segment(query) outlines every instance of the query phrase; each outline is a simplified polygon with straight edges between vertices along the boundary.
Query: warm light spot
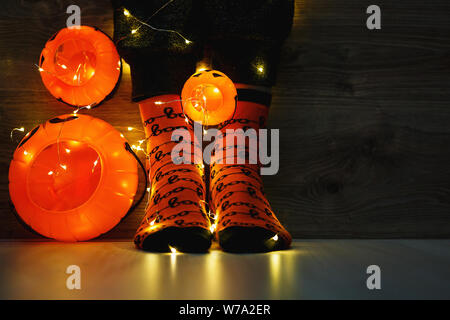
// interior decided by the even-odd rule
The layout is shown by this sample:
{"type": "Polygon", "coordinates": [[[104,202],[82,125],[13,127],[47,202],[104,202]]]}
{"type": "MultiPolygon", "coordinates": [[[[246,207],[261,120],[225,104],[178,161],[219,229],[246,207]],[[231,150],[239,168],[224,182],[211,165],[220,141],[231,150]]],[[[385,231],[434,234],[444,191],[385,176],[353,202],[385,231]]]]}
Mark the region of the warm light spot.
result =
{"type": "Polygon", "coordinates": [[[220,92],[218,88],[214,88],[213,90],[215,93],[219,93],[220,92]]]}
{"type": "Polygon", "coordinates": [[[169,246],[170,250],[172,254],[176,254],[177,252],[177,250],[173,247],[169,246]]]}
{"type": "Polygon", "coordinates": [[[65,165],[60,165],[61,168],[65,170],[67,170],[67,166],[65,165]]]}
{"type": "Polygon", "coordinates": [[[127,131],[131,131],[135,128],[131,127],[126,128],[129,130],[127,131]]]}
{"type": "Polygon", "coordinates": [[[185,117],[185,122],[188,123],[189,123],[188,119],[189,118],[185,117]]]}
{"type": "Polygon", "coordinates": [[[65,148],[66,153],[70,153],[71,151],[71,150],[66,148],[66,150],[65,148]]]}
{"type": "Polygon", "coordinates": [[[161,101],[157,101],[153,103],[155,103],[155,105],[160,105],[164,103],[161,101]]]}
{"type": "Polygon", "coordinates": [[[147,192],[150,192],[151,188],[147,188],[147,192]]]}
{"type": "Polygon", "coordinates": [[[137,29],[133,29],[132,31],[131,29],[131,34],[135,34],[137,31],[137,29]]]}
{"type": "Polygon", "coordinates": [[[277,234],[271,238],[272,240],[277,241],[278,241],[278,234],[277,234]]]}
{"type": "Polygon", "coordinates": [[[185,39],[185,43],[188,44],[192,43],[191,42],[190,40],[185,39]]]}
{"type": "Polygon", "coordinates": [[[121,132],[120,135],[120,137],[124,138],[124,136],[121,132]]]}
{"type": "Polygon", "coordinates": [[[124,9],[123,12],[124,15],[128,17],[130,16],[130,12],[126,9],[124,9]]]}
{"type": "Polygon", "coordinates": [[[49,171],[48,173],[49,177],[51,174],[52,176],[54,172],[53,171],[49,171]]]}
{"type": "Polygon", "coordinates": [[[23,153],[25,154],[23,155],[28,155],[29,154],[25,149],[23,153]]]}
{"type": "Polygon", "coordinates": [[[63,64],[60,66],[64,69],[67,69],[67,66],[63,64]]]}
{"type": "Polygon", "coordinates": [[[150,226],[153,226],[155,224],[155,220],[154,220],[150,222],[150,226]]]}
{"type": "Polygon", "coordinates": [[[73,79],[74,81],[77,80],[77,75],[74,75],[73,79]]]}
{"type": "Polygon", "coordinates": [[[39,71],[42,72],[44,71],[44,69],[40,67],[39,66],[39,71]]]}
{"type": "Polygon", "coordinates": [[[213,233],[214,233],[215,230],[217,226],[215,223],[211,225],[210,228],[210,232],[213,233]]]}
{"type": "Polygon", "coordinates": [[[257,70],[261,73],[265,72],[264,71],[264,67],[263,66],[259,66],[258,68],[257,66],[257,70]]]}

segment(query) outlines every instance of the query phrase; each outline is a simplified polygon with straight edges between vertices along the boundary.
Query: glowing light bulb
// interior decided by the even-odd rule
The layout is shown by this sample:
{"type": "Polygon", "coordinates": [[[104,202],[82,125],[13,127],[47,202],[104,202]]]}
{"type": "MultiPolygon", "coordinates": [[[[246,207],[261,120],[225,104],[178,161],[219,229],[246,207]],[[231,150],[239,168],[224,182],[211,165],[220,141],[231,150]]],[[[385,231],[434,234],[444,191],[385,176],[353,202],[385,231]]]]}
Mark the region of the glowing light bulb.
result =
{"type": "Polygon", "coordinates": [[[157,101],[153,103],[155,103],[155,105],[160,105],[164,103],[161,101],[157,101]]]}
{"type": "Polygon", "coordinates": [[[124,9],[123,12],[124,15],[128,17],[130,16],[130,12],[126,9],[124,9]]]}
{"type": "Polygon", "coordinates": [[[147,192],[150,192],[151,189],[149,188],[147,188],[147,192]]]}
{"type": "Polygon", "coordinates": [[[67,170],[67,166],[65,165],[60,165],[61,168],[65,170],[67,170]]]}
{"type": "Polygon", "coordinates": [[[67,66],[63,64],[60,66],[64,69],[67,69],[67,66]]]}
{"type": "Polygon", "coordinates": [[[73,79],[74,81],[77,80],[77,75],[74,75],[73,79]]]}
{"type": "Polygon", "coordinates": [[[261,66],[256,69],[261,73],[265,72],[264,71],[264,68],[261,66]]]}
{"type": "Polygon", "coordinates": [[[53,171],[49,171],[48,174],[49,176],[53,175],[54,172],[53,171]]]}
{"type": "Polygon", "coordinates": [[[131,127],[126,128],[129,130],[127,131],[131,131],[135,128],[131,127]]]}
{"type": "Polygon", "coordinates": [[[66,153],[70,153],[72,151],[69,149],[65,149],[66,153]]]}
{"type": "Polygon", "coordinates": [[[177,252],[177,250],[173,247],[169,246],[170,250],[172,254],[176,254],[177,252]]]}
{"type": "Polygon", "coordinates": [[[16,130],[23,132],[24,132],[25,128],[23,127],[19,128],[16,130]]]}
{"type": "Polygon", "coordinates": [[[28,155],[29,154],[25,149],[23,153],[25,154],[23,155],[28,155]]]}
{"type": "Polygon", "coordinates": [[[137,29],[133,29],[132,31],[131,29],[131,34],[135,34],[137,31],[137,29]]]}
{"type": "Polygon", "coordinates": [[[41,72],[45,71],[44,70],[44,69],[40,67],[37,69],[41,72]]]}
{"type": "Polygon", "coordinates": [[[191,44],[189,43],[193,42],[187,39],[185,39],[185,43],[187,44],[191,44]]]}
{"type": "Polygon", "coordinates": [[[215,223],[211,225],[210,228],[210,232],[213,233],[214,233],[215,230],[217,226],[217,224],[215,223]]]}
{"type": "Polygon", "coordinates": [[[277,234],[271,238],[272,240],[277,241],[278,241],[278,234],[277,234]]]}
{"type": "Polygon", "coordinates": [[[188,119],[189,118],[185,117],[185,122],[188,123],[189,123],[188,119]]]}

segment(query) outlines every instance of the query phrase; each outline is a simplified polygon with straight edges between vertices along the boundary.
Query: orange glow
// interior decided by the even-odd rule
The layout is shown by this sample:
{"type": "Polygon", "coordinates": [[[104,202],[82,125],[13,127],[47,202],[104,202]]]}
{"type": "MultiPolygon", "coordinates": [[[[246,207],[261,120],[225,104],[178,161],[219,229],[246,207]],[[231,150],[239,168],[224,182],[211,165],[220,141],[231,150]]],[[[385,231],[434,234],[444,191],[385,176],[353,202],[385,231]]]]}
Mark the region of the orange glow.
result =
{"type": "Polygon", "coordinates": [[[34,230],[44,236],[63,241],[82,241],[94,238],[108,231],[115,226],[127,212],[131,205],[138,186],[137,165],[135,159],[125,148],[126,141],[117,130],[102,120],[85,115],[64,115],[48,121],[34,130],[32,134],[22,140],[15,152],[9,171],[9,188],[11,199],[20,218],[34,230]]]}
{"type": "Polygon", "coordinates": [[[237,92],[233,83],[226,75],[221,72],[213,70],[205,70],[196,73],[187,80],[182,91],[182,103],[184,113],[192,120],[208,126],[216,125],[232,118],[235,113],[237,92]]]}
{"type": "Polygon", "coordinates": [[[59,31],[54,38],[48,41],[41,54],[39,68],[41,76],[43,83],[54,97],[74,106],[94,105],[100,103],[114,88],[119,78],[120,72],[120,58],[114,45],[108,36],[100,31],[88,26],[82,26],[78,28],[65,28],[59,31]]]}

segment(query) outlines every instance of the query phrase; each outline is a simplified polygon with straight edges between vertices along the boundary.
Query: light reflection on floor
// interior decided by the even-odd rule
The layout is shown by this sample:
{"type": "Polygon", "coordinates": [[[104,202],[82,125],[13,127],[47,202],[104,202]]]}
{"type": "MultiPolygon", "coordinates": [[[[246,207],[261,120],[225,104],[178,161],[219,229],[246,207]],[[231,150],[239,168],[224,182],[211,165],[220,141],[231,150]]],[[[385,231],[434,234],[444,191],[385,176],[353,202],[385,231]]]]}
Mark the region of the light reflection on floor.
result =
{"type": "Polygon", "coordinates": [[[162,254],[139,252],[129,241],[69,244],[50,242],[0,242],[0,299],[258,299],[385,298],[450,297],[450,287],[442,280],[450,278],[450,241],[390,240],[306,240],[294,242],[292,250],[258,254],[227,254],[216,248],[205,254],[166,253],[162,254]],[[372,264],[380,265],[382,272],[382,290],[375,292],[366,288],[366,267],[372,264]],[[66,285],[66,267],[73,264],[81,267],[81,290],[67,290],[66,285]]]}

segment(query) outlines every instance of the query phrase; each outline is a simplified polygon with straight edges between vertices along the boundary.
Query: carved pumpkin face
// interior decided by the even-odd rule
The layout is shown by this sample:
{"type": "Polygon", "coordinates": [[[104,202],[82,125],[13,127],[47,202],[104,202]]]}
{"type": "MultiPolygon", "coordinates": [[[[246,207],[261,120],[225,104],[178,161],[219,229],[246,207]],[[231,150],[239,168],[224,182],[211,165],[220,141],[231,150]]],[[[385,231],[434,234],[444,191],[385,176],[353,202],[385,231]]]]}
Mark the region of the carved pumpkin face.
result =
{"type": "Polygon", "coordinates": [[[182,99],[183,111],[187,117],[194,121],[206,126],[213,126],[232,118],[236,109],[237,93],[236,89],[232,81],[224,73],[214,70],[206,70],[195,73],[187,80],[182,91],[182,99]]]}

